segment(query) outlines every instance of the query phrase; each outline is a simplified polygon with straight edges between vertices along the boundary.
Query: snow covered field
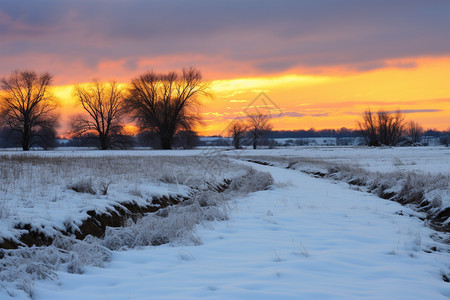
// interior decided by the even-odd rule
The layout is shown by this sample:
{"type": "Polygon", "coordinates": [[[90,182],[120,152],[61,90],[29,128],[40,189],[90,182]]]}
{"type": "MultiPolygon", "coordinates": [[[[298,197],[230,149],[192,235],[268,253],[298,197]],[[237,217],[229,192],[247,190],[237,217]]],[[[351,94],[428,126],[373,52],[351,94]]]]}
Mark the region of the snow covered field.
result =
{"type": "MultiPolygon", "coordinates": [[[[428,172],[444,172],[438,166],[449,165],[449,150],[433,148],[408,149],[379,149],[326,148],[226,151],[218,153],[205,150],[179,151],[154,151],[108,152],[110,156],[163,156],[169,169],[181,164],[179,159],[186,160],[183,156],[200,155],[205,159],[205,165],[211,168],[217,167],[221,174],[217,180],[251,168],[270,173],[275,180],[272,189],[234,197],[227,202],[230,219],[225,221],[202,221],[195,233],[201,240],[201,245],[184,242],[136,248],[112,252],[110,261],[103,267],[86,267],[83,274],[70,274],[63,270],[57,271],[57,279],[35,281],[33,291],[34,299],[199,299],[388,299],[445,299],[450,297],[450,285],[447,281],[450,275],[449,246],[439,240],[447,237],[445,233],[438,233],[424,226],[424,222],[415,217],[416,212],[397,203],[363,192],[350,189],[347,184],[313,177],[297,171],[245,162],[239,159],[245,156],[279,158],[283,156],[293,156],[353,163],[365,168],[377,165],[380,171],[388,171],[397,167],[416,168],[427,162],[421,170],[428,172]],[[234,157],[232,163],[224,164],[224,153],[234,157]],[[392,166],[395,156],[403,163],[392,166]],[[417,158],[415,165],[408,163],[417,158]]],[[[145,181],[116,174],[113,182],[122,182],[122,185],[111,185],[111,197],[122,196],[130,191],[123,186],[131,180],[142,191],[150,194],[170,185],[153,180],[145,181]]],[[[0,298],[27,299],[26,293],[0,284],[0,298]]],[[[81,154],[61,152],[38,152],[39,157],[58,157],[64,160],[81,154]]],[[[91,151],[81,156],[92,157],[102,155],[100,151],[91,151]]],[[[99,194],[88,200],[78,200],[93,206],[99,194]]],[[[199,168],[195,173],[209,176],[206,171],[199,168]]],[[[19,196],[21,187],[16,185],[15,193],[19,196]]],[[[177,170],[182,174],[189,170],[185,168],[177,170]]],[[[35,206],[45,210],[44,203],[35,206]]],[[[136,164],[131,169],[137,171],[136,164]]],[[[71,191],[66,195],[76,195],[71,191]]]]}
{"type": "Polygon", "coordinates": [[[8,238],[17,242],[17,237],[22,234],[21,225],[27,224],[52,238],[57,231],[76,230],[91,210],[102,213],[123,202],[132,202],[145,206],[153,197],[172,196],[188,196],[192,188],[206,188],[208,184],[221,184],[223,180],[244,175],[247,170],[235,164],[221,162],[208,166],[208,162],[200,157],[194,157],[138,156],[127,156],[125,152],[117,152],[118,155],[89,156],[90,153],[98,155],[99,151],[77,153],[39,152],[25,154],[15,153],[0,155],[1,179],[0,194],[0,238],[8,238]],[[84,192],[76,191],[78,187],[88,189],[84,192]],[[208,167],[208,172],[203,168],[208,167]]]}
{"type": "Polygon", "coordinates": [[[450,149],[442,147],[423,147],[373,148],[351,147],[325,147],[307,148],[301,147],[294,149],[281,149],[252,151],[246,150],[232,152],[241,159],[295,170],[349,183],[352,188],[369,192],[383,198],[398,202],[411,207],[422,214],[422,218],[432,227],[446,232],[450,231],[450,149]]]}
{"type": "Polygon", "coordinates": [[[328,164],[343,164],[352,167],[357,167],[365,169],[372,172],[377,172],[414,171],[426,174],[429,173],[434,174],[441,173],[446,175],[450,175],[450,148],[446,147],[373,147],[369,148],[363,147],[298,147],[294,148],[243,150],[232,151],[233,155],[244,157],[250,156],[258,158],[264,157],[279,158],[298,158],[315,163],[324,162],[328,164]]]}
{"type": "Polygon", "coordinates": [[[315,161],[322,161],[346,164],[353,166],[357,166],[372,171],[379,171],[383,172],[396,171],[416,171],[435,174],[437,173],[450,174],[450,147],[376,147],[372,148],[362,147],[296,147],[273,149],[259,149],[229,150],[228,148],[212,147],[208,148],[191,150],[174,150],[170,151],[150,150],[104,151],[90,150],[80,151],[75,148],[71,149],[59,148],[62,150],[32,152],[28,153],[24,153],[20,151],[0,151],[0,155],[17,156],[21,156],[62,157],[69,157],[73,156],[80,157],[117,156],[163,156],[167,157],[182,156],[195,156],[212,157],[216,158],[225,155],[235,157],[241,157],[252,156],[258,158],[268,156],[274,158],[278,157],[291,158],[300,158],[309,159],[315,161]]]}

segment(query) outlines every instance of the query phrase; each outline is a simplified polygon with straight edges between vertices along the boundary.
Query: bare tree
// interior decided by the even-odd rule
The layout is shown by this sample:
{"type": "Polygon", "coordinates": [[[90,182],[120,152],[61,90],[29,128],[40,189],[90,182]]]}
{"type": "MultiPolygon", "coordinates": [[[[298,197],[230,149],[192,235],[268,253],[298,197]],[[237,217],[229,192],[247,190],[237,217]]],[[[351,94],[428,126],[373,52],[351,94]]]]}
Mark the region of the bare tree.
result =
{"type": "Polygon", "coordinates": [[[229,128],[228,132],[231,137],[232,137],[233,141],[233,145],[235,149],[239,149],[242,147],[241,144],[244,137],[247,131],[247,126],[244,122],[240,121],[234,121],[229,128]]]}
{"type": "Polygon", "coordinates": [[[357,122],[365,141],[367,145],[372,146],[386,145],[391,146],[395,145],[399,142],[405,127],[404,118],[403,114],[399,111],[393,112],[380,110],[375,116],[370,110],[366,110],[363,116],[363,122],[357,122]]]}
{"type": "Polygon", "coordinates": [[[47,148],[54,146],[56,134],[56,128],[58,124],[58,118],[54,111],[58,107],[56,99],[49,92],[48,88],[52,80],[52,76],[48,73],[37,74],[36,72],[26,70],[24,71],[15,71],[9,77],[0,79],[1,88],[3,91],[0,101],[0,108],[1,118],[5,126],[9,127],[13,132],[17,133],[23,150],[28,151],[31,147],[36,146],[47,148]]]}
{"type": "Polygon", "coordinates": [[[208,95],[208,82],[204,81],[200,72],[194,68],[184,69],[181,73],[173,72],[162,74],[152,72],[148,72],[132,80],[130,91],[130,95],[127,99],[128,106],[132,110],[134,118],[138,121],[141,131],[152,131],[159,139],[161,149],[171,149],[174,137],[179,131],[184,130],[191,131],[194,126],[200,122],[200,118],[194,109],[199,105],[198,97],[208,95]]]}
{"type": "Polygon", "coordinates": [[[183,130],[183,131],[178,132],[175,137],[173,143],[175,147],[181,147],[184,149],[192,149],[196,147],[199,143],[200,141],[199,137],[196,132],[187,130],[183,130]]]}
{"type": "Polygon", "coordinates": [[[110,148],[120,142],[120,134],[123,127],[123,118],[126,113],[124,91],[117,82],[111,81],[107,83],[95,80],[85,87],[77,84],[74,88],[74,95],[87,113],[87,116],[80,115],[74,118],[72,125],[72,129],[74,133],[80,136],[85,134],[94,132],[98,138],[98,142],[100,150],[105,150],[110,148]]]}
{"type": "Polygon", "coordinates": [[[421,139],[422,136],[424,132],[423,128],[418,122],[410,121],[407,125],[406,130],[406,134],[411,141],[415,143],[420,143],[421,139]]]}
{"type": "Polygon", "coordinates": [[[257,144],[260,138],[266,133],[272,129],[272,127],[270,123],[270,119],[268,115],[258,113],[256,114],[252,114],[248,116],[248,121],[249,123],[248,128],[248,132],[251,138],[253,146],[253,150],[257,148],[257,144]]]}
{"type": "Polygon", "coordinates": [[[379,136],[379,140],[382,145],[386,145],[391,146],[395,145],[399,142],[404,130],[405,125],[404,118],[403,114],[399,111],[393,113],[386,111],[379,111],[377,114],[378,118],[379,136]]]}
{"type": "Polygon", "coordinates": [[[450,126],[445,133],[445,131],[443,132],[445,135],[440,138],[440,143],[446,146],[447,147],[449,147],[450,141],[450,126]]]}
{"type": "Polygon", "coordinates": [[[375,114],[372,113],[370,109],[369,109],[364,112],[363,117],[363,122],[358,122],[358,126],[360,130],[364,140],[367,145],[372,146],[380,146],[377,133],[378,128],[377,121],[375,114]]]}

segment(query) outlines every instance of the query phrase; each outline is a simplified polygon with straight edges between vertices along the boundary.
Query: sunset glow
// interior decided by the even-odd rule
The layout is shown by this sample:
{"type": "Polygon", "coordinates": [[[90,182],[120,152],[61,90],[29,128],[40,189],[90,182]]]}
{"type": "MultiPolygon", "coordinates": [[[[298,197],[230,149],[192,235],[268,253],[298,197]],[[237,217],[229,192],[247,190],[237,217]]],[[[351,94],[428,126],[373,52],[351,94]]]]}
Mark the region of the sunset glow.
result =
{"type": "Polygon", "coordinates": [[[1,41],[0,78],[17,69],[32,69],[39,72],[48,71],[54,75],[53,93],[61,100],[61,135],[66,134],[71,116],[82,112],[72,94],[73,85],[94,79],[115,80],[127,84],[133,78],[149,70],[159,72],[176,71],[192,66],[197,67],[211,84],[212,98],[202,99],[201,113],[205,125],[196,129],[203,135],[224,134],[229,123],[234,119],[244,117],[248,106],[261,93],[265,93],[280,111],[272,116],[273,128],[279,130],[338,128],[353,128],[365,109],[403,110],[407,120],[417,121],[425,128],[444,130],[450,127],[450,19],[448,2],[406,1],[394,1],[387,4],[365,1],[358,3],[351,1],[326,1],[311,4],[302,1],[282,3],[250,1],[243,3],[197,1],[190,6],[148,2],[115,3],[106,11],[86,1],[70,4],[54,1],[46,5],[32,4],[26,9],[14,2],[1,2],[0,9],[1,41]]]}
{"type": "Polygon", "coordinates": [[[369,108],[375,111],[380,109],[393,110],[401,109],[409,120],[419,121],[426,128],[443,130],[448,128],[450,117],[450,87],[448,80],[450,73],[450,57],[436,59],[418,59],[416,67],[409,69],[383,68],[375,71],[326,77],[318,76],[301,77],[296,75],[257,79],[253,78],[213,82],[212,87],[216,95],[215,101],[207,102],[203,110],[205,118],[209,123],[204,132],[220,132],[233,117],[243,115],[242,109],[261,92],[265,92],[281,109],[286,116],[274,119],[273,123],[275,128],[280,130],[338,128],[342,127],[353,128],[362,113],[369,108]]]}
{"type": "MultiPolygon", "coordinates": [[[[286,75],[218,80],[211,81],[212,98],[204,99],[201,111],[205,124],[197,129],[202,135],[223,134],[228,125],[233,119],[245,116],[245,109],[260,93],[265,92],[284,114],[273,118],[274,129],[280,130],[338,128],[342,127],[353,128],[362,113],[368,108],[375,111],[379,109],[402,110],[406,115],[407,120],[419,121],[425,128],[444,130],[449,127],[450,113],[450,87],[448,80],[450,73],[450,57],[437,58],[417,59],[415,67],[406,69],[389,67],[373,71],[338,75],[334,71],[332,76],[290,74],[286,75]]],[[[72,94],[73,85],[53,87],[54,94],[61,99],[62,105],[61,109],[62,123],[67,123],[71,116],[82,112],[72,94]]]]}

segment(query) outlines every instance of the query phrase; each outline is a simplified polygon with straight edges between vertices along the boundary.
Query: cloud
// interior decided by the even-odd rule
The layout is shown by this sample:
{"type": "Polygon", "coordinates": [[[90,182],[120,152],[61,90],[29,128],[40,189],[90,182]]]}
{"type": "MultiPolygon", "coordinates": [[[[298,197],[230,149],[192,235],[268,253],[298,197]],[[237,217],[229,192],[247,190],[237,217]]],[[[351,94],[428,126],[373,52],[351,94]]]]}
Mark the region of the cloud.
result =
{"type": "Polygon", "coordinates": [[[307,115],[296,112],[282,112],[284,113],[275,114],[270,117],[273,118],[279,118],[288,117],[297,118],[301,118],[307,115]]]}
{"type": "Polygon", "coordinates": [[[88,73],[97,71],[101,61],[127,61],[114,71],[133,72],[141,71],[139,61],[149,58],[177,56],[182,58],[175,62],[160,61],[158,67],[174,69],[194,64],[201,67],[213,69],[220,74],[260,74],[277,73],[296,68],[321,68],[329,66],[341,66],[350,70],[365,71],[386,67],[403,68],[415,68],[415,62],[386,63],[390,61],[410,57],[444,55],[450,54],[450,41],[448,37],[450,1],[403,0],[393,1],[344,0],[304,1],[235,0],[223,1],[195,0],[187,2],[180,0],[167,1],[145,0],[121,1],[97,0],[44,0],[40,0],[0,1],[0,37],[1,41],[0,74],[10,73],[12,60],[17,68],[44,67],[57,70],[57,75],[69,73],[73,67],[83,69],[88,73]],[[51,55],[50,64],[40,63],[46,55],[51,55]]]}
{"type": "MultiPolygon", "coordinates": [[[[283,117],[297,118],[301,118],[309,116],[312,117],[326,117],[330,115],[328,113],[310,114],[301,113],[293,111],[288,111],[290,112],[284,112],[275,114],[271,114],[270,116],[272,119],[285,118],[283,117]]],[[[245,118],[247,117],[238,117],[241,119],[245,118]]]]}
{"type": "Polygon", "coordinates": [[[416,113],[426,113],[439,112],[444,111],[441,109],[405,109],[400,111],[405,114],[416,113]]]}
{"type": "Polygon", "coordinates": [[[318,114],[311,114],[312,117],[324,117],[329,116],[329,113],[322,113],[318,114]]]}
{"type": "Polygon", "coordinates": [[[265,71],[274,72],[283,71],[289,69],[298,65],[298,61],[296,60],[281,60],[277,59],[279,60],[273,60],[256,64],[255,68],[265,71]]]}
{"type": "Polygon", "coordinates": [[[440,99],[435,99],[427,100],[427,102],[440,103],[444,103],[449,102],[450,104],[450,98],[438,98],[440,99]]]}
{"type": "MultiPolygon", "coordinates": [[[[444,111],[441,109],[401,109],[400,112],[404,114],[419,113],[431,113],[444,111]]],[[[347,115],[362,115],[362,113],[361,112],[351,111],[343,111],[342,114],[347,115]]],[[[378,110],[373,110],[374,113],[378,112],[378,110]]],[[[395,113],[397,111],[391,111],[391,112],[395,113]]]]}
{"type": "Polygon", "coordinates": [[[413,61],[408,61],[410,62],[398,62],[390,65],[396,68],[403,69],[412,69],[417,67],[417,63],[413,61]]]}

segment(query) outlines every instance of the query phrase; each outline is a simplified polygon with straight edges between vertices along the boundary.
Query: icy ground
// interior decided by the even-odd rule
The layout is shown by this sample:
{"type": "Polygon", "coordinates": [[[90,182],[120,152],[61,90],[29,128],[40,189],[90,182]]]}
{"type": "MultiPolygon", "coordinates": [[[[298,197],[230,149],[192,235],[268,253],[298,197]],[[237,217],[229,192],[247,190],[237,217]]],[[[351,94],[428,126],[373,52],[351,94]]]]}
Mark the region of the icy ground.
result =
{"type": "MultiPolygon", "coordinates": [[[[270,172],[276,181],[274,188],[230,201],[231,221],[208,223],[198,227],[197,232],[204,244],[200,246],[174,246],[166,245],[113,253],[112,261],[105,269],[90,267],[81,275],[59,272],[57,281],[39,281],[35,283],[35,299],[277,299],[447,299],[450,295],[450,283],[443,281],[443,274],[450,274],[449,247],[430,238],[435,232],[425,227],[419,219],[407,216],[411,211],[397,203],[381,199],[373,195],[349,189],[347,184],[313,178],[300,172],[281,168],[251,165],[255,168],[270,172]],[[441,251],[429,251],[433,248],[441,251]]],[[[15,299],[25,298],[25,294],[17,293],[15,299]]],[[[0,291],[0,299],[7,296],[0,291]]]]}

